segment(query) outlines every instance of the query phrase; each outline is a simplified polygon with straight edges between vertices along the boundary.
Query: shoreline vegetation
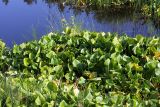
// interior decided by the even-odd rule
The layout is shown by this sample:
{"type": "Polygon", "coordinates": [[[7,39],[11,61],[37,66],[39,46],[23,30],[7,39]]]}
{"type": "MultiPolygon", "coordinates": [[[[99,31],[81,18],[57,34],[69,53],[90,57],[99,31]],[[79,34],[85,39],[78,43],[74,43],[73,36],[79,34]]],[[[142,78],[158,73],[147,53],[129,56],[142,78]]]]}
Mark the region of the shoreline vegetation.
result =
{"type": "Polygon", "coordinates": [[[23,43],[20,45],[15,45],[9,50],[1,40],[0,43],[0,82],[1,80],[0,89],[0,107],[36,107],[40,106],[45,107],[88,107],[92,106],[101,107],[119,106],[134,107],[142,107],[151,106],[158,107],[160,104],[160,37],[145,37],[141,35],[137,35],[136,37],[130,37],[126,35],[119,35],[115,33],[111,33],[82,31],[78,31],[72,28],[66,27],[63,33],[51,33],[44,36],[39,40],[23,43]]]}
{"type": "MultiPolygon", "coordinates": [[[[134,37],[124,34],[120,35],[116,33],[92,32],[85,30],[79,30],[75,24],[73,27],[66,27],[64,31],[61,33],[52,32],[44,36],[39,40],[35,40],[18,45],[14,45],[13,48],[8,48],[3,41],[0,41],[0,107],[75,107],[118,107],[160,107],[160,37],[155,36],[151,37],[146,37],[142,35],[138,35],[134,37]]],[[[74,8],[80,9],[84,9],[86,8],[100,10],[106,9],[115,11],[118,15],[119,10],[132,9],[136,12],[140,12],[144,17],[144,19],[150,18],[159,24],[160,20],[160,0],[43,0],[48,3],[59,3],[59,6],[69,5],[74,8]]],[[[25,0],[28,4],[32,4],[32,2],[37,2],[37,0],[25,0]]],[[[7,5],[10,0],[2,0],[7,5]]]]}
{"type": "Polygon", "coordinates": [[[75,8],[83,9],[84,8],[89,8],[93,9],[95,8],[101,10],[101,9],[104,10],[102,9],[109,10],[117,10],[115,11],[119,10],[120,12],[120,10],[125,8],[126,9],[132,10],[132,8],[135,12],[140,13],[141,13],[144,19],[152,19],[154,21],[158,24],[160,24],[160,1],[158,0],[97,0],[99,1],[95,0],[76,0],[78,1],[72,0],[64,0],[66,1],[61,4],[67,4],[67,3],[74,7],[75,8]]]}
{"type": "MultiPolygon", "coordinates": [[[[104,9],[108,11],[111,10],[116,10],[120,11],[120,10],[125,8],[126,9],[131,10],[129,9],[134,9],[135,12],[140,13],[142,14],[143,18],[147,20],[148,19],[152,19],[155,23],[159,25],[160,23],[160,1],[158,0],[43,0],[49,5],[51,5],[53,3],[58,3],[59,6],[63,11],[64,7],[64,6],[68,5],[74,8],[82,10],[80,9],[89,9],[93,10],[96,9],[100,10],[104,10],[104,9]]],[[[37,3],[37,0],[25,0],[26,3],[30,5],[30,4],[37,3]]],[[[3,0],[3,2],[7,5],[9,2],[9,0],[3,0]]]]}

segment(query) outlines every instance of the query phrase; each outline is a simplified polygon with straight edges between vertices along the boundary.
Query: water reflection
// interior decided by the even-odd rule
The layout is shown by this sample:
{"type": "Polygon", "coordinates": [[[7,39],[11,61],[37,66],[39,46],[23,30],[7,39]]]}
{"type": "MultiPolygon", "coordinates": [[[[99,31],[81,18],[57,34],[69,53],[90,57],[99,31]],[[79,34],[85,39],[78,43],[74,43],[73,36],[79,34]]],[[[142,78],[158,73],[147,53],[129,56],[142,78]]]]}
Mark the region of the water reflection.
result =
{"type": "Polygon", "coordinates": [[[82,8],[78,8],[73,5],[64,5],[64,0],[26,0],[22,1],[12,0],[3,0],[0,4],[0,18],[1,16],[0,23],[0,38],[4,40],[8,45],[8,46],[12,46],[13,41],[19,44],[25,41],[29,40],[33,40],[34,36],[27,36],[29,35],[33,35],[33,31],[36,32],[37,38],[38,38],[52,30],[61,30],[63,26],[62,25],[61,20],[66,19],[69,23],[71,20],[71,16],[73,16],[75,20],[75,23],[81,23],[83,29],[87,29],[93,31],[115,32],[122,33],[126,33],[129,35],[134,36],[137,34],[142,34],[148,36],[155,34],[158,34],[160,30],[159,29],[154,27],[153,21],[149,21],[145,22],[144,19],[139,19],[137,14],[133,8],[127,8],[115,9],[114,11],[114,8],[99,10],[96,7],[92,8],[88,8],[84,7],[82,8]],[[23,37],[22,36],[22,35],[28,35],[23,37]],[[49,28],[47,27],[52,26],[49,28]],[[26,38],[28,39],[23,39],[26,38]]]}
{"type": "MultiPolygon", "coordinates": [[[[95,7],[91,8],[84,8],[86,9],[80,8],[75,8],[75,6],[74,5],[70,5],[70,8],[73,9],[75,15],[81,14],[82,11],[85,11],[87,15],[91,13],[92,12],[94,12],[94,18],[101,23],[109,22],[113,23],[115,22],[116,24],[118,20],[118,24],[119,23],[123,22],[122,23],[127,20],[129,19],[132,20],[137,21],[137,19],[141,18],[144,21],[141,23],[144,23],[148,21],[144,18],[140,17],[138,18],[139,14],[137,15],[135,11],[137,11],[133,8],[129,7],[130,8],[125,8],[125,7],[120,9],[116,8],[115,10],[115,7],[111,8],[107,8],[105,9],[99,10],[95,7]]],[[[60,12],[64,12],[65,7],[64,2],[65,4],[65,0],[42,0],[42,2],[46,3],[50,9],[53,5],[51,5],[56,3],[60,12]]],[[[37,0],[24,0],[24,2],[28,4],[28,5],[37,4],[37,0]]],[[[154,24],[156,28],[160,28],[160,26],[156,23],[155,19],[153,22],[153,26],[154,24]]],[[[9,0],[2,0],[6,6],[9,2],[9,0]]]]}
{"type": "Polygon", "coordinates": [[[2,0],[2,1],[6,6],[8,4],[9,0],[2,0]]]}
{"type": "Polygon", "coordinates": [[[38,0],[24,0],[24,3],[25,1],[28,5],[33,4],[33,1],[36,5],[37,1],[38,0]]]}
{"type": "MultiPolygon", "coordinates": [[[[75,8],[72,4],[70,7],[72,9],[73,9],[75,15],[81,14],[82,11],[85,11],[87,15],[91,13],[92,12],[94,12],[94,18],[101,23],[109,22],[113,23],[115,22],[116,24],[118,20],[119,24],[120,22],[124,23],[123,22],[129,19],[131,20],[135,20],[139,19],[136,17],[139,15],[135,14],[135,9],[130,7],[131,8],[125,8],[125,7],[120,9],[116,8],[118,9],[110,8],[101,10],[97,10],[97,8],[96,7],[92,8],[87,8],[83,9],[79,8],[75,8]]],[[[42,0],[42,2],[46,3],[50,9],[53,5],[51,5],[56,3],[60,12],[64,12],[65,6],[64,4],[65,0],[42,0]]],[[[25,0],[23,1],[29,5],[33,4],[37,4],[37,0],[25,0]]],[[[6,6],[9,2],[9,0],[2,0],[2,1],[6,6]]],[[[144,22],[146,22],[145,19],[144,22]]],[[[158,27],[158,25],[155,26],[158,27]]]]}

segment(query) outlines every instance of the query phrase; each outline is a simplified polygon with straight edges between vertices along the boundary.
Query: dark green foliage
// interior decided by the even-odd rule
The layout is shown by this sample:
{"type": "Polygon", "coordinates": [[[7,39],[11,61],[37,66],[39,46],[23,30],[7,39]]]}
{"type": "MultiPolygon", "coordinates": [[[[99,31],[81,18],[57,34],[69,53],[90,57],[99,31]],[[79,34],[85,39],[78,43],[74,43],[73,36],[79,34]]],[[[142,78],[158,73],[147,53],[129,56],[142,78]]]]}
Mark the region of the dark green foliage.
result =
{"type": "Polygon", "coordinates": [[[160,38],[156,37],[145,37],[138,35],[134,38],[124,35],[120,36],[116,34],[105,33],[89,32],[87,31],[77,32],[73,29],[67,28],[71,32],[64,32],[63,34],[55,33],[51,33],[43,37],[38,41],[27,42],[20,45],[15,45],[10,51],[6,48],[3,42],[0,42],[1,50],[0,64],[1,70],[0,78],[1,82],[0,87],[0,104],[6,106],[38,106],[51,107],[55,106],[66,107],[73,107],[104,106],[132,106],[136,107],[143,106],[160,106],[160,38]]]}

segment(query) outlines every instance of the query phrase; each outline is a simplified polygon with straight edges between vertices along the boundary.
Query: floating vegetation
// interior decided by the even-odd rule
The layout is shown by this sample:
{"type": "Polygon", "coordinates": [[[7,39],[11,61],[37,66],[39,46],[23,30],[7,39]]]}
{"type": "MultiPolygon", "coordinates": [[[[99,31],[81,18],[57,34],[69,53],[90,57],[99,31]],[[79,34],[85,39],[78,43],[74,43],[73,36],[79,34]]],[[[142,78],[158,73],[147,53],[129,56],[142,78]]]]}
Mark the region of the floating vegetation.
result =
{"type": "Polygon", "coordinates": [[[43,37],[39,40],[29,42],[18,45],[14,45],[13,49],[8,49],[3,42],[0,42],[0,81],[1,81],[0,88],[0,106],[24,106],[31,107],[36,106],[51,107],[56,106],[63,107],[67,107],[106,106],[127,106],[140,107],[153,106],[158,107],[160,104],[160,37],[146,37],[138,35],[134,38],[124,35],[120,36],[117,34],[107,33],[101,32],[103,33],[84,31],[78,32],[75,30],[67,27],[63,33],[51,33],[43,37]]]}

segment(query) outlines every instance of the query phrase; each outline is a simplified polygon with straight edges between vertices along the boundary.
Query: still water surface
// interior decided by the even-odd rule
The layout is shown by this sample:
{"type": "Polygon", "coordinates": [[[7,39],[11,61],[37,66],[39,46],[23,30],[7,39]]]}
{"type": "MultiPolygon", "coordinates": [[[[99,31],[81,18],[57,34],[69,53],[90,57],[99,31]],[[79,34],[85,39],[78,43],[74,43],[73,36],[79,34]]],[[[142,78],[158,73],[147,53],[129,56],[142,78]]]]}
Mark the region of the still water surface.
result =
{"type": "Polygon", "coordinates": [[[140,34],[148,36],[155,34],[159,35],[160,31],[160,29],[155,27],[150,21],[144,24],[144,20],[136,20],[135,17],[134,12],[129,12],[129,10],[124,11],[124,13],[120,14],[109,12],[106,10],[101,11],[97,10],[82,9],[82,10],[77,9],[70,7],[72,6],[67,6],[63,7],[63,5],[55,2],[51,2],[50,0],[3,0],[1,1],[0,2],[0,37],[9,47],[13,46],[14,43],[19,44],[23,42],[35,39],[38,39],[43,35],[51,31],[61,31],[63,26],[61,21],[62,19],[66,19],[68,23],[69,23],[73,22],[72,17],[74,18],[74,23],[77,24],[83,28],[83,29],[87,29],[91,31],[115,32],[121,33],[125,33],[129,35],[134,36],[137,34],[140,34]]]}

